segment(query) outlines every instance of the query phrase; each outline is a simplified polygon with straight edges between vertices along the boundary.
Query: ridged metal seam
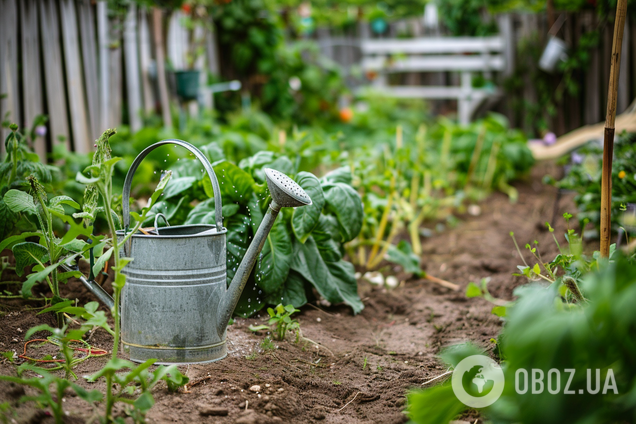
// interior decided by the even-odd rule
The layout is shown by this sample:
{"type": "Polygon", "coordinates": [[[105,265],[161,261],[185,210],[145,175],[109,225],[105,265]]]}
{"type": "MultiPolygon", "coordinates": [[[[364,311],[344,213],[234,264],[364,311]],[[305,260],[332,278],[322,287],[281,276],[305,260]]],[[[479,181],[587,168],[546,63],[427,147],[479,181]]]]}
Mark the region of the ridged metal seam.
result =
{"type": "Polygon", "coordinates": [[[164,350],[187,350],[189,351],[200,350],[217,348],[226,344],[226,340],[214,344],[203,346],[191,346],[183,347],[163,346],[141,345],[130,343],[123,340],[122,341],[123,344],[128,346],[145,349],[164,350]]]}

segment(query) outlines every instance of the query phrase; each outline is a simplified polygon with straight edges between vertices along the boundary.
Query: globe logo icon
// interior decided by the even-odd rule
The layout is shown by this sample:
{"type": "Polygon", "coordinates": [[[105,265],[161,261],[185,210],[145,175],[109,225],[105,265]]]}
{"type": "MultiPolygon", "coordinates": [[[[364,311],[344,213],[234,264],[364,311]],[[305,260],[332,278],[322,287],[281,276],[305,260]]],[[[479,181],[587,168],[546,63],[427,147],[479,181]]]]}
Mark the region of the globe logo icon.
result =
{"type": "Polygon", "coordinates": [[[482,408],[490,405],[496,401],[502,394],[504,387],[504,376],[503,372],[497,363],[488,357],[481,355],[473,355],[462,360],[457,366],[453,372],[452,381],[452,387],[455,394],[460,401],[469,407],[478,408],[482,408]]]}

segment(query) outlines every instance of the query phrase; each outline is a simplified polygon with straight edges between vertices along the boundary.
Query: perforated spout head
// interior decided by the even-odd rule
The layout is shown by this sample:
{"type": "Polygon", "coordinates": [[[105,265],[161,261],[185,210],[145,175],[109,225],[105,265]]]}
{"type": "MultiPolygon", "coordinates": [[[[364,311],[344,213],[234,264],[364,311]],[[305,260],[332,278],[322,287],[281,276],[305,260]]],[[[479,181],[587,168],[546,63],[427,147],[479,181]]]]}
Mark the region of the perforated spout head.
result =
{"type": "Polygon", "coordinates": [[[299,186],[296,182],[286,175],[280,172],[270,168],[264,168],[266,179],[270,192],[272,198],[276,205],[280,207],[296,207],[300,206],[311,205],[312,201],[303,188],[299,186]]]}

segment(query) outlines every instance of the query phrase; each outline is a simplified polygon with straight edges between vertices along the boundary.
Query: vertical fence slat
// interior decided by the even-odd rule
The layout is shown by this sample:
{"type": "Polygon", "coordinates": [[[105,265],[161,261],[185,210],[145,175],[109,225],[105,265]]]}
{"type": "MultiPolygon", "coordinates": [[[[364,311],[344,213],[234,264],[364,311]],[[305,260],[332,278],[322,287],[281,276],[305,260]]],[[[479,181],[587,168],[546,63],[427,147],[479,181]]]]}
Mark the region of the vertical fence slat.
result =
{"type": "Polygon", "coordinates": [[[623,39],[621,50],[621,57],[618,86],[621,88],[618,91],[616,114],[619,114],[625,111],[629,105],[631,99],[629,87],[630,81],[628,73],[630,57],[629,56],[630,48],[629,50],[630,36],[629,38],[630,31],[628,22],[628,19],[625,19],[624,30],[624,34],[628,34],[623,39]]]}
{"type": "Polygon", "coordinates": [[[110,77],[109,74],[109,44],[108,29],[107,6],[106,1],[99,1],[97,4],[97,20],[99,71],[99,115],[100,129],[104,130],[111,127],[109,119],[110,115],[109,106],[110,77]]]}
{"type": "Polygon", "coordinates": [[[40,23],[40,29],[43,58],[47,112],[49,117],[49,126],[52,140],[54,145],[58,137],[63,137],[67,149],[71,149],[67,109],[67,99],[63,74],[63,62],[61,48],[61,42],[58,11],[53,0],[39,0],[40,23]]]}
{"type": "Polygon", "coordinates": [[[91,133],[90,132],[91,139],[97,139],[104,128],[101,127],[99,120],[99,81],[98,76],[96,31],[94,21],[94,11],[89,0],[79,0],[77,4],[80,28],[80,36],[82,52],[82,59],[85,81],[86,96],[91,133]]]}
{"type": "MultiPolygon", "coordinates": [[[[23,128],[30,128],[35,118],[44,113],[42,93],[41,67],[40,60],[40,51],[37,4],[34,2],[20,2],[21,38],[22,62],[21,62],[23,85],[24,115],[23,128]]],[[[47,151],[46,140],[44,137],[37,137],[33,146],[41,161],[46,163],[46,155],[47,151]]]]}
{"type": "Polygon", "coordinates": [[[149,73],[152,60],[152,52],[151,40],[148,22],[148,17],[145,8],[140,8],[138,22],[139,44],[139,62],[143,92],[143,96],[144,110],[146,114],[152,114],[155,110],[155,100],[154,84],[153,84],[149,73]]]}
{"type": "Polygon", "coordinates": [[[155,55],[157,67],[157,78],[160,96],[161,109],[164,127],[172,127],[172,120],[170,108],[165,69],[165,54],[163,46],[163,33],[162,29],[163,18],[161,9],[157,8],[153,8],[153,25],[152,25],[154,45],[156,50],[155,55]]]}
{"type": "Polygon", "coordinates": [[[64,59],[66,71],[67,87],[69,98],[69,104],[71,127],[73,138],[73,143],[75,151],[79,153],[88,153],[91,149],[92,144],[90,135],[91,131],[88,122],[87,111],[84,88],[84,81],[80,59],[80,54],[75,6],[73,0],[61,0],[60,5],[64,51],[64,59]]]}
{"type": "Polygon", "coordinates": [[[119,43],[117,43],[117,47],[111,48],[108,53],[109,79],[109,105],[108,103],[109,117],[108,119],[110,127],[116,127],[121,123],[122,115],[122,50],[119,43]]]}
{"type": "Polygon", "coordinates": [[[127,90],[128,110],[129,121],[131,130],[135,132],[142,128],[141,111],[142,111],[141,88],[139,70],[139,61],[137,39],[137,9],[135,4],[131,3],[129,6],[124,26],[124,48],[126,72],[125,78],[127,90]]]}
{"type": "MultiPolygon", "coordinates": [[[[0,120],[4,120],[8,112],[8,117],[11,122],[21,123],[20,104],[20,94],[18,90],[18,54],[19,50],[18,43],[18,12],[16,0],[4,0],[0,12],[0,41],[3,45],[1,52],[0,63],[0,79],[3,83],[0,87],[0,93],[7,95],[0,100],[0,109],[2,113],[0,120]]],[[[2,130],[2,142],[9,130],[2,130]]]]}

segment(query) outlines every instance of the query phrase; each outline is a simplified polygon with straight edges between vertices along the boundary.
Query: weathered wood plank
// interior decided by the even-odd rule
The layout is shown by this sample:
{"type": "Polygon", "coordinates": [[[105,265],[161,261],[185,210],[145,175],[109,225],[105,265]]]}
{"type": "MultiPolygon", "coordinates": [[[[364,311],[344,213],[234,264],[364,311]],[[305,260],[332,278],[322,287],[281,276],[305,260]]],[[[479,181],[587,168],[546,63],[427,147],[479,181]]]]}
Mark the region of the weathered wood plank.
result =
{"type": "Polygon", "coordinates": [[[630,32],[629,24],[629,20],[625,18],[624,30],[624,34],[628,34],[623,39],[621,51],[621,58],[619,78],[618,86],[619,86],[617,101],[616,112],[618,115],[626,110],[632,100],[630,94],[630,81],[629,74],[630,50],[629,45],[631,41],[629,36],[630,32]]]}
{"type": "Polygon", "coordinates": [[[388,63],[385,57],[367,57],[362,60],[362,68],[366,70],[384,70],[388,72],[423,71],[449,71],[453,70],[482,71],[486,69],[497,70],[502,70],[505,66],[505,62],[503,56],[486,56],[482,55],[478,56],[471,56],[457,55],[453,56],[441,55],[433,55],[429,56],[412,56],[396,60],[388,63]]]}
{"type": "Polygon", "coordinates": [[[71,151],[70,136],[67,109],[67,100],[63,72],[63,63],[61,47],[61,41],[57,6],[53,0],[39,0],[40,24],[40,31],[42,47],[45,82],[47,112],[49,117],[49,128],[53,145],[57,142],[58,137],[62,137],[67,148],[71,151]]]}
{"type": "Polygon", "coordinates": [[[163,19],[161,9],[157,8],[153,8],[153,38],[155,49],[155,55],[157,66],[157,74],[163,121],[165,127],[172,127],[172,116],[171,118],[169,99],[165,70],[165,55],[163,46],[162,23],[163,19]]]}
{"type": "Polygon", "coordinates": [[[99,114],[100,130],[104,130],[111,127],[109,120],[110,111],[109,107],[110,95],[109,97],[110,86],[109,63],[110,56],[109,49],[108,28],[107,7],[106,2],[101,1],[97,3],[97,19],[99,71],[99,114]]]}
{"type": "Polygon", "coordinates": [[[109,51],[108,55],[109,75],[109,110],[108,127],[116,127],[121,123],[122,117],[122,83],[122,50],[119,42],[116,42],[117,47],[112,47],[109,51]]]}
{"type": "Polygon", "coordinates": [[[84,80],[80,58],[80,50],[77,23],[77,17],[73,0],[60,0],[60,6],[66,75],[71,126],[74,150],[79,153],[88,153],[91,149],[91,132],[88,120],[84,88],[84,80]]]}
{"type": "MultiPolygon", "coordinates": [[[[597,47],[590,50],[590,65],[585,74],[584,99],[584,123],[587,125],[598,123],[602,118],[600,113],[601,109],[600,102],[600,73],[599,48],[597,47]]],[[[585,24],[585,30],[590,31],[596,27],[596,13],[593,11],[589,11],[584,14],[585,24]]]]}
{"type": "MultiPolygon", "coordinates": [[[[18,12],[16,0],[4,0],[2,6],[0,13],[0,39],[3,45],[0,58],[0,79],[3,83],[0,87],[0,93],[7,96],[0,99],[0,110],[2,114],[0,120],[4,120],[5,116],[12,122],[21,123],[20,102],[20,96],[18,82],[18,66],[19,58],[18,35],[18,12]]],[[[2,141],[6,136],[9,130],[2,130],[2,141]]]]}
{"type": "Polygon", "coordinates": [[[138,23],[139,45],[139,62],[141,77],[143,96],[144,110],[146,114],[151,114],[155,112],[155,87],[150,76],[150,68],[152,60],[152,54],[151,37],[148,22],[148,18],[146,10],[142,7],[139,11],[138,23]]]}
{"type": "Polygon", "coordinates": [[[91,133],[90,134],[92,140],[97,139],[104,128],[101,128],[99,120],[99,86],[98,71],[96,30],[94,21],[95,19],[95,14],[92,6],[90,0],[78,0],[77,4],[78,8],[78,15],[80,26],[80,36],[82,51],[82,59],[85,81],[86,96],[91,133]]]}
{"type": "Polygon", "coordinates": [[[177,70],[185,69],[187,66],[187,54],[189,42],[188,35],[188,30],[181,25],[181,21],[184,17],[183,13],[179,10],[172,13],[169,21],[166,44],[167,46],[167,56],[174,69],[177,70]]]}
{"type": "MultiPolygon", "coordinates": [[[[24,1],[20,3],[21,39],[22,60],[21,64],[22,76],[24,82],[23,87],[24,111],[24,120],[22,124],[23,128],[30,128],[38,115],[44,114],[44,110],[42,92],[42,83],[40,57],[40,46],[39,37],[37,4],[33,1],[24,1]]],[[[42,162],[46,163],[47,159],[46,155],[47,151],[46,141],[46,137],[37,137],[34,141],[34,148],[39,157],[42,162]]]]}
{"type": "Polygon", "coordinates": [[[410,39],[371,39],[365,40],[361,43],[361,47],[363,54],[391,54],[400,53],[409,54],[464,53],[489,51],[496,52],[500,52],[504,51],[505,43],[504,38],[497,36],[492,37],[429,37],[410,39]]]}
{"type": "Polygon", "coordinates": [[[128,6],[128,10],[124,26],[124,47],[126,74],[125,73],[127,91],[128,111],[129,122],[131,130],[135,132],[142,128],[142,122],[140,114],[142,111],[141,84],[139,70],[139,62],[137,38],[137,9],[136,4],[132,3],[128,6]]]}

